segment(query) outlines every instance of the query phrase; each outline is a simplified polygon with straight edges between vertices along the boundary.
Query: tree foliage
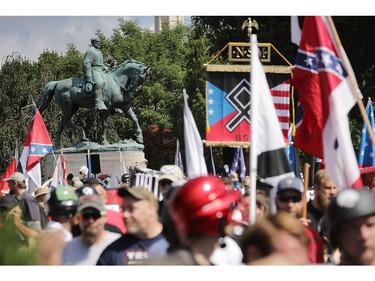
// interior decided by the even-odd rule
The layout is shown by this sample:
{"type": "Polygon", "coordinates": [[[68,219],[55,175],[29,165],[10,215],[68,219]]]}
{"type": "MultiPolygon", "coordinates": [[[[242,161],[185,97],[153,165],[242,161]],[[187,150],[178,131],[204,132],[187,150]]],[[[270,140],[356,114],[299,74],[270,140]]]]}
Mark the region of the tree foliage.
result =
{"type": "MultiPolygon", "coordinates": [[[[183,129],[183,101],[182,90],[185,88],[189,96],[189,104],[202,137],[205,138],[205,92],[206,72],[204,64],[209,61],[230,42],[249,42],[247,31],[242,29],[242,24],[248,17],[193,16],[191,20],[192,26],[178,26],[174,28],[165,27],[161,32],[155,33],[148,29],[140,27],[137,22],[119,18],[118,25],[108,38],[98,29],[96,33],[102,39],[102,50],[104,58],[111,56],[120,63],[131,58],[141,61],[151,66],[151,74],[147,79],[140,94],[135,95],[132,106],[144,131],[145,155],[150,169],[159,169],[162,164],[172,163],[175,151],[176,139],[180,140],[182,150],[184,146],[183,129]]],[[[21,150],[32,115],[31,96],[38,101],[46,82],[82,76],[82,62],[83,54],[79,52],[74,44],[68,44],[64,54],[46,50],[40,56],[35,64],[15,53],[3,59],[0,71],[0,97],[1,101],[0,120],[1,131],[0,138],[0,173],[4,172],[10,161],[15,145],[15,140],[19,141],[21,150]]],[[[359,86],[365,99],[373,95],[374,81],[374,56],[372,50],[375,30],[367,28],[375,23],[375,17],[333,17],[334,21],[343,45],[356,74],[359,86]]],[[[293,63],[297,48],[290,40],[290,17],[282,16],[257,16],[252,18],[258,22],[260,30],[254,30],[258,35],[258,42],[272,43],[289,62],[293,63]]],[[[113,115],[109,120],[108,140],[113,143],[125,139],[133,138],[132,122],[124,115],[113,115]]],[[[71,121],[85,128],[88,137],[95,142],[99,139],[99,117],[86,109],[80,109],[71,121]]],[[[42,115],[53,142],[62,111],[53,101],[42,115]]],[[[356,106],[351,113],[351,127],[354,147],[358,148],[362,119],[356,106]]],[[[65,147],[78,142],[78,135],[70,129],[65,129],[61,143],[65,147]]],[[[227,63],[227,50],[217,57],[215,63],[227,63]]],[[[220,159],[222,152],[218,149],[214,149],[215,157],[219,166],[223,166],[220,159]]],[[[285,64],[285,59],[275,58],[271,64],[285,64]]]]}

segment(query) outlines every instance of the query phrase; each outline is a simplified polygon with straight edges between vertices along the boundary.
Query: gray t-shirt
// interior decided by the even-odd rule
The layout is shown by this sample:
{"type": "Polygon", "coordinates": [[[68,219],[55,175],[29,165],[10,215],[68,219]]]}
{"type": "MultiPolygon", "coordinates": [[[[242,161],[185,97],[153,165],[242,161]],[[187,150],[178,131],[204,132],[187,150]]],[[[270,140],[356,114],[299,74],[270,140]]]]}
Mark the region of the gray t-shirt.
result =
{"type": "Polygon", "coordinates": [[[121,235],[117,233],[106,231],[105,238],[89,247],[82,242],[81,235],[74,238],[69,242],[65,246],[63,254],[63,261],[64,265],[96,265],[97,261],[99,258],[103,250],[111,243],[120,237],[121,235]]]}

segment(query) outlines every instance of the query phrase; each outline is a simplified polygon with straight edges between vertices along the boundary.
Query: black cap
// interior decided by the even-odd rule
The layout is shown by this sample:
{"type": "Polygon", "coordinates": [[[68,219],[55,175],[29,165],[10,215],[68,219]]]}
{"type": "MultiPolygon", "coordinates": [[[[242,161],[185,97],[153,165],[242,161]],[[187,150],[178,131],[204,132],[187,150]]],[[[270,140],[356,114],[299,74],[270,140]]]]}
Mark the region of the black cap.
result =
{"type": "Polygon", "coordinates": [[[97,184],[99,184],[104,185],[102,181],[96,178],[86,178],[83,182],[84,186],[91,186],[97,184]]]}
{"type": "Polygon", "coordinates": [[[273,187],[272,185],[268,184],[267,183],[262,181],[258,179],[256,181],[256,189],[261,190],[262,190],[267,194],[265,195],[270,196],[270,191],[273,187]]]}
{"type": "Polygon", "coordinates": [[[341,226],[346,222],[355,219],[370,215],[375,215],[375,191],[353,189],[349,188],[339,192],[337,196],[331,202],[328,207],[327,214],[329,222],[330,234],[330,239],[333,246],[337,246],[336,236],[341,226]]]}

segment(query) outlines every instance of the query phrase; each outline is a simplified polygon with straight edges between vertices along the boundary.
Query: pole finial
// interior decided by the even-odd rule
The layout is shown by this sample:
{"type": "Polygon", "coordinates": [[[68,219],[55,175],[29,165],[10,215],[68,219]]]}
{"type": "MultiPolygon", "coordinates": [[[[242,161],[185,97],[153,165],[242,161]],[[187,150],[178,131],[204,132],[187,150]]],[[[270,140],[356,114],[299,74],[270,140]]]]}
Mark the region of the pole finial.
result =
{"type": "Polygon", "coordinates": [[[247,27],[248,32],[248,36],[250,37],[252,32],[252,28],[256,28],[254,29],[259,30],[259,26],[256,20],[251,20],[250,16],[248,19],[243,22],[242,26],[242,30],[243,30],[247,27]]]}

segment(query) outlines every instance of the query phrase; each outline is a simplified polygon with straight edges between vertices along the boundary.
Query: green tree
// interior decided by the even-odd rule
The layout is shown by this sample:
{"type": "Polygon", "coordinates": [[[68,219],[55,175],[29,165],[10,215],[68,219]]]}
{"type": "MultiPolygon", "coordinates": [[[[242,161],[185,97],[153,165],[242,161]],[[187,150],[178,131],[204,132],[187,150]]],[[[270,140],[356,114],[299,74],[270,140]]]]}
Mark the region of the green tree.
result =
{"type": "Polygon", "coordinates": [[[0,129],[1,127],[0,142],[1,151],[0,158],[0,170],[4,172],[11,160],[17,139],[22,145],[27,133],[27,128],[23,124],[30,122],[32,114],[28,110],[27,105],[30,101],[30,96],[33,92],[34,77],[32,76],[35,66],[27,60],[23,59],[17,54],[13,54],[7,58],[2,66],[0,74],[0,97],[2,101],[0,113],[0,129]]]}
{"type": "MultiPolygon", "coordinates": [[[[183,121],[183,104],[182,89],[186,89],[189,96],[189,103],[202,138],[205,139],[205,92],[206,70],[204,65],[223,49],[228,42],[248,42],[247,30],[242,30],[242,24],[248,17],[193,16],[191,20],[192,26],[165,27],[160,33],[155,33],[148,29],[140,27],[137,22],[120,18],[111,36],[107,37],[99,30],[96,32],[103,42],[102,50],[104,58],[112,56],[120,63],[131,58],[141,61],[151,66],[151,74],[147,79],[140,94],[135,95],[132,106],[144,131],[145,157],[149,160],[148,167],[158,169],[164,164],[173,162],[176,138],[184,149],[183,121]]],[[[73,44],[68,44],[64,55],[46,49],[35,64],[17,54],[4,58],[0,73],[0,97],[2,101],[0,111],[2,134],[0,134],[0,171],[4,172],[12,156],[15,144],[15,140],[19,139],[21,149],[32,117],[31,94],[37,102],[46,83],[50,81],[82,76],[82,55],[73,44]]],[[[333,17],[338,33],[352,65],[365,101],[372,93],[374,86],[374,60],[371,41],[375,40],[374,31],[367,28],[375,23],[375,17],[333,17]],[[366,36],[366,45],[362,39],[366,36]]],[[[297,48],[290,40],[290,16],[255,16],[250,18],[258,22],[260,30],[254,30],[258,35],[258,41],[272,43],[289,62],[293,63],[297,48]]],[[[113,143],[123,139],[133,138],[132,121],[124,115],[113,115],[109,120],[108,140],[113,143]]],[[[99,126],[98,117],[86,109],[79,109],[72,121],[86,129],[87,136],[95,142],[98,138],[99,126]]],[[[62,112],[54,101],[42,115],[53,141],[62,112]]],[[[358,149],[362,119],[356,106],[350,114],[353,144],[358,149]]],[[[78,141],[77,133],[67,128],[61,138],[64,148],[78,141]]],[[[214,63],[227,63],[227,50],[216,59],[214,63]]],[[[221,167],[222,150],[214,148],[215,158],[221,167]]],[[[286,63],[281,59],[271,62],[275,64],[286,63]]]]}

